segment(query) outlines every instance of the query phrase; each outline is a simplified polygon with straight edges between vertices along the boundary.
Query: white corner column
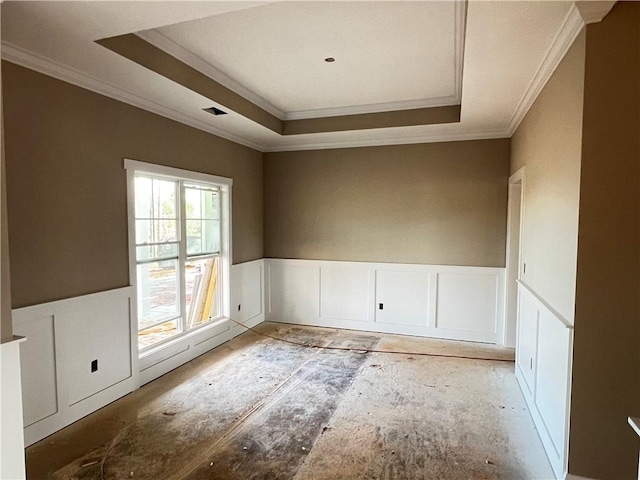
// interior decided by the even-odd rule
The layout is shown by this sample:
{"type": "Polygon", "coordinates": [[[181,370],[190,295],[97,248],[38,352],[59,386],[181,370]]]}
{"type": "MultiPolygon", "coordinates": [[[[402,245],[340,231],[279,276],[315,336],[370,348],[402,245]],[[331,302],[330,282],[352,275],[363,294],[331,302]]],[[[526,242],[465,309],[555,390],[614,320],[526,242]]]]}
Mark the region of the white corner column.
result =
{"type": "Polygon", "coordinates": [[[0,479],[22,480],[26,478],[25,468],[22,398],[20,359],[20,344],[26,339],[22,337],[14,337],[11,339],[0,343],[0,479]]]}

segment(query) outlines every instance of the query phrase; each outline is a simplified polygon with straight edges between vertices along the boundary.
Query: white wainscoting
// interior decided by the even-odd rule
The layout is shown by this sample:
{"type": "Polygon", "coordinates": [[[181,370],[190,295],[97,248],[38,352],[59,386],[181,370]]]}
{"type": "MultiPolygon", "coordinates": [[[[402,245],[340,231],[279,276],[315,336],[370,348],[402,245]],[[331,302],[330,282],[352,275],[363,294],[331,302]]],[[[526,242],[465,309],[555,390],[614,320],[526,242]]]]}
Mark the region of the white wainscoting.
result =
{"type": "Polygon", "coordinates": [[[265,259],[267,277],[267,319],[280,322],[432,337],[494,343],[503,338],[504,318],[504,268],[425,265],[278,259],[265,259]]]}
{"type": "MultiPolygon", "coordinates": [[[[144,384],[246,331],[244,327],[226,319],[183,336],[139,359],[137,347],[137,328],[133,314],[135,306],[135,291],[133,286],[119,289],[13,310],[13,327],[16,334],[27,338],[20,350],[25,446],[30,445],[134,390],[144,384]],[[96,359],[98,363],[98,370],[91,373],[91,364],[96,359]]],[[[259,260],[232,266],[230,274],[231,317],[237,322],[252,327],[264,321],[264,262],[259,260]]]]}
{"type": "Polygon", "coordinates": [[[23,409],[25,444],[29,445],[41,439],[135,389],[136,385],[132,369],[131,352],[131,328],[130,307],[133,296],[133,288],[127,287],[99,293],[13,310],[13,332],[28,338],[21,350],[23,409]],[[97,359],[98,370],[91,373],[91,363],[97,359]]]}
{"type": "Polygon", "coordinates": [[[573,326],[524,283],[518,282],[518,323],[516,354],[516,375],[555,475],[559,480],[567,477],[569,418],[573,338],[573,326]]]}
{"type": "Polygon", "coordinates": [[[0,343],[0,479],[22,480],[26,477],[25,466],[25,453],[23,447],[22,405],[21,386],[20,350],[25,344],[24,338],[14,337],[0,343]]]}

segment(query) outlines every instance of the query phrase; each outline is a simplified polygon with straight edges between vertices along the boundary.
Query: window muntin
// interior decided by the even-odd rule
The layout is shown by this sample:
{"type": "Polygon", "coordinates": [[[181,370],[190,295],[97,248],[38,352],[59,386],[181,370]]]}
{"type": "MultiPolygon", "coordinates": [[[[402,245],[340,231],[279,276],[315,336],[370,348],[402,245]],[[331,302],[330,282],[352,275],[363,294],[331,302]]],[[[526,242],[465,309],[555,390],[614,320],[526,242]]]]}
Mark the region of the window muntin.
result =
{"type": "Polygon", "coordinates": [[[221,294],[222,206],[220,186],[136,172],[134,176],[135,254],[138,294],[138,313],[139,347],[141,351],[155,346],[191,329],[197,328],[221,317],[223,312],[221,294]]]}

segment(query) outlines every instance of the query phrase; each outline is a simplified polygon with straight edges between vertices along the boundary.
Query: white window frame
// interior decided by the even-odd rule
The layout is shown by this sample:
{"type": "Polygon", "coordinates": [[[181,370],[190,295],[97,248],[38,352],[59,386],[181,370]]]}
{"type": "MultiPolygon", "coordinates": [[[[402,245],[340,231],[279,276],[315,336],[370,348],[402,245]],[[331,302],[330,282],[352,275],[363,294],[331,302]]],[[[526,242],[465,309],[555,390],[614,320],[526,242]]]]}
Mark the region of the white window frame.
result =
{"type": "MultiPolygon", "coordinates": [[[[233,180],[229,178],[154,164],[124,158],[124,164],[127,174],[128,244],[129,242],[129,267],[130,283],[135,292],[135,298],[132,302],[131,308],[132,320],[131,342],[134,358],[143,358],[175,344],[193,335],[216,327],[230,318],[230,272],[232,253],[231,222],[232,192],[233,180]],[[134,183],[136,174],[147,175],[158,178],[164,177],[171,180],[192,182],[199,184],[211,185],[220,189],[221,241],[219,263],[219,277],[222,281],[220,286],[221,316],[217,321],[213,321],[177,334],[169,339],[146,349],[140,355],[138,343],[138,314],[137,310],[138,292],[135,223],[135,192],[134,183]]],[[[179,295],[183,304],[184,279],[180,278],[180,290],[179,295]]],[[[181,201],[177,206],[181,211],[184,207],[181,201]]],[[[181,308],[180,316],[184,316],[186,312],[181,308]]],[[[179,217],[183,217],[184,212],[180,211],[179,217]]]]}

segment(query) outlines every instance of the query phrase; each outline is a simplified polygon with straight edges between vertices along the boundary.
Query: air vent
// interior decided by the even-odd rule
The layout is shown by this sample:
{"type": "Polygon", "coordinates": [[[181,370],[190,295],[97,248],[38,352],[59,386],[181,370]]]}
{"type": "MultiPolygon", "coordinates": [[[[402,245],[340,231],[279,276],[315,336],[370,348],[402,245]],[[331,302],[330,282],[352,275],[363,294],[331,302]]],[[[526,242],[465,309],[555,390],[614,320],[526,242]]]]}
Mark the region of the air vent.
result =
{"type": "Polygon", "coordinates": [[[212,114],[217,116],[220,115],[225,115],[228,113],[224,111],[215,107],[212,107],[203,109],[205,111],[212,114]]]}

